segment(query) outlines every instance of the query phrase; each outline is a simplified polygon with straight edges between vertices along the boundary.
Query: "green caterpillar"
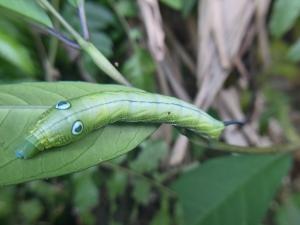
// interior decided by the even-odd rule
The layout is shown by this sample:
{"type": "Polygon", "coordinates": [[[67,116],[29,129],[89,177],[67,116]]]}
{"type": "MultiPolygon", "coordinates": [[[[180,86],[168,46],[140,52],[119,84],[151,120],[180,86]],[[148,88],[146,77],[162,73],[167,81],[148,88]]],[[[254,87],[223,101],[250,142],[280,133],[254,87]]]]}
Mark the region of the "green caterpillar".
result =
{"type": "Polygon", "coordinates": [[[129,122],[166,123],[190,130],[208,139],[214,139],[219,138],[225,126],[233,122],[222,122],[215,119],[195,106],[175,98],[161,95],[144,92],[127,92],[122,91],[118,92],[106,92],[96,93],[68,100],[62,100],[42,114],[36,124],[30,131],[21,146],[16,152],[16,157],[27,159],[44,150],[68,144],[83,137],[90,132],[104,126],[118,121],[129,122]]]}

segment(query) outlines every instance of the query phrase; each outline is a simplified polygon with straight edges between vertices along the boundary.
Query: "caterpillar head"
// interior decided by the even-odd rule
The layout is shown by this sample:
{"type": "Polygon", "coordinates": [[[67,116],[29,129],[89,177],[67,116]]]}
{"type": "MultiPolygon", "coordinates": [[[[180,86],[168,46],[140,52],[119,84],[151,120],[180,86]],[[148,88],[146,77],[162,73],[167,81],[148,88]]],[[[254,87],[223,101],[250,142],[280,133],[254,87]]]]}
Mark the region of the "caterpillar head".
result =
{"type": "Polygon", "coordinates": [[[68,144],[73,141],[82,137],[88,132],[87,126],[83,125],[87,122],[82,113],[77,113],[82,111],[80,105],[75,101],[72,102],[72,106],[70,101],[59,101],[55,106],[51,108],[41,115],[34,127],[30,130],[29,135],[25,139],[16,152],[16,157],[25,159],[30,158],[39,152],[50,148],[62,146],[68,144]]]}

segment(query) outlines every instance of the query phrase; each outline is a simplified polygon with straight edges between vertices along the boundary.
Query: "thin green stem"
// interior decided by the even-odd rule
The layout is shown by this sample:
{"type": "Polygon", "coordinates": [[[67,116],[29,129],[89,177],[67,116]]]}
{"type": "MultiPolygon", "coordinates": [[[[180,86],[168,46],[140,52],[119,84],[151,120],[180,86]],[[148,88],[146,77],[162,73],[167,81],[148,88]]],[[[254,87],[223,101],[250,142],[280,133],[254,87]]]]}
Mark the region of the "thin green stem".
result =
{"type": "Polygon", "coordinates": [[[299,139],[296,141],[290,143],[278,145],[274,145],[265,147],[256,147],[240,146],[223,143],[215,140],[207,140],[202,138],[196,134],[186,129],[180,129],[181,134],[182,133],[186,136],[195,144],[209,149],[228,152],[237,153],[255,154],[286,153],[294,152],[295,151],[300,150],[300,143],[299,139]]]}
{"type": "Polygon", "coordinates": [[[79,44],[80,46],[82,41],[83,43],[84,41],[84,40],[78,32],[61,16],[50,3],[46,0],[37,0],[40,5],[50,12],[63,26],[76,40],[79,44]]]}
{"type": "Polygon", "coordinates": [[[291,121],[289,115],[289,107],[283,107],[279,110],[281,111],[281,115],[279,121],[280,122],[286,137],[288,141],[293,142],[297,142],[300,138],[291,121]]]}
{"type": "MultiPolygon", "coordinates": [[[[51,36],[49,45],[48,56],[50,65],[52,66],[54,65],[57,52],[58,46],[58,39],[53,36],[51,36]]],[[[54,0],[53,3],[54,6],[57,10],[59,7],[60,0],[54,0]]],[[[54,18],[54,27],[56,27],[56,29],[59,25],[58,21],[54,18]]]]}
{"type": "Polygon", "coordinates": [[[125,85],[130,86],[130,84],[124,77],[109,61],[91,42],[87,41],[66,21],[65,20],[55,9],[47,0],[36,0],[40,5],[51,13],[62,25],[73,37],[78,43],[83,50],[91,57],[96,65],[109,76],[114,80],[120,83],[125,85]]]}
{"type": "Polygon", "coordinates": [[[248,147],[232,145],[216,141],[203,142],[198,140],[193,139],[192,141],[197,145],[199,145],[205,148],[221,151],[236,153],[255,154],[259,154],[284,153],[288,153],[300,150],[300,142],[290,143],[286,144],[276,145],[265,147],[248,147]]]}
{"type": "Polygon", "coordinates": [[[54,65],[57,52],[58,47],[58,43],[59,43],[57,38],[52,37],[50,40],[49,47],[49,63],[52,65],[54,65]]]}

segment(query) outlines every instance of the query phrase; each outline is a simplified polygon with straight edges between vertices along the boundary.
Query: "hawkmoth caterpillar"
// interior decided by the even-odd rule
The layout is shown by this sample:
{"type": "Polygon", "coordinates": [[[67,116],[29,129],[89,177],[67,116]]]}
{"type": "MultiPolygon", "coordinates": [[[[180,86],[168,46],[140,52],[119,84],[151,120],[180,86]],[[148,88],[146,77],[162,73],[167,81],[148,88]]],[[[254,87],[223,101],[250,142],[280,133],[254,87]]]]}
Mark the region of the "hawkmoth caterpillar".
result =
{"type": "Polygon", "coordinates": [[[90,132],[106,125],[114,123],[118,121],[129,122],[162,123],[166,123],[193,131],[203,137],[215,139],[219,138],[224,128],[227,124],[221,121],[215,119],[195,106],[181,100],[171,97],[143,92],[131,92],[122,91],[118,92],[103,92],[91,94],[67,100],[62,100],[42,114],[25,139],[16,153],[17,158],[30,158],[41,151],[55,147],[66,145],[83,137],[90,132]]]}

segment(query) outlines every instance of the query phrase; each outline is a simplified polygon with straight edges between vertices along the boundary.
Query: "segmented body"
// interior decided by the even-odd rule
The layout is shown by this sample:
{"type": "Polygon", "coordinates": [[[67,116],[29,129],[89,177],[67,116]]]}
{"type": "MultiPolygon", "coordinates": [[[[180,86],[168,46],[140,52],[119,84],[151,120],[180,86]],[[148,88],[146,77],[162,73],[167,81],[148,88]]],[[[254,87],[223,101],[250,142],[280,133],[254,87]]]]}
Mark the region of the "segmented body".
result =
{"type": "Polygon", "coordinates": [[[26,147],[17,152],[18,158],[29,158],[38,152],[42,150],[65,145],[82,137],[92,131],[108,124],[114,123],[118,121],[129,122],[162,123],[168,123],[173,125],[191,130],[207,138],[218,138],[224,128],[224,123],[215,119],[195,106],[175,98],[161,95],[144,92],[127,92],[121,91],[119,92],[106,92],[96,93],[72,99],[59,102],[56,106],[52,107],[43,114],[35,125],[26,139],[26,147]]]}

